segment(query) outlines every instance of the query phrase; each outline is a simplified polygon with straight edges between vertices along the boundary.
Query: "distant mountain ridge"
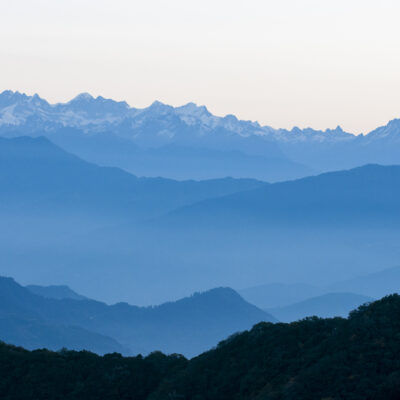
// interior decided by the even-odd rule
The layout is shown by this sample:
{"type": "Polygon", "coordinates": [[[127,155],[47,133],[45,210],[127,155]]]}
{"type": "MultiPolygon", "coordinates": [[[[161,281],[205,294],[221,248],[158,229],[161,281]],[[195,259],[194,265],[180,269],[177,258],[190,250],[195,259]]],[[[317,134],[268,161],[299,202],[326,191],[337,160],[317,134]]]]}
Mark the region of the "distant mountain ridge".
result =
{"type": "Polygon", "coordinates": [[[300,320],[304,318],[316,316],[322,318],[347,317],[350,312],[362,305],[370,302],[374,300],[373,298],[353,293],[328,293],[318,296],[309,298],[300,302],[282,307],[273,308],[265,310],[278,318],[280,322],[291,322],[300,320]]]}
{"type": "Polygon", "coordinates": [[[119,102],[101,97],[94,98],[86,92],[65,103],[50,104],[37,95],[29,96],[18,92],[4,91],[0,96],[0,136],[36,135],[44,135],[67,150],[72,152],[87,160],[104,165],[121,167],[141,176],[161,176],[179,179],[200,179],[219,178],[227,176],[253,178],[274,182],[302,177],[320,172],[352,168],[370,163],[388,164],[400,164],[400,119],[393,119],[385,126],[380,127],[367,134],[355,135],[344,131],[340,126],[323,131],[310,128],[277,129],[251,121],[240,120],[232,115],[217,117],[210,113],[206,107],[190,103],[176,108],[156,101],[148,107],[141,109],[131,107],[125,102],[119,102]]]}
{"type": "MultiPolygon", "coordinates": [[[[80,290],[90,269],[96,268],[101,280],[105,277],[100,272],[105,265],[98,261],[82,262],[85,257],[76,259],[81,252],[91,252],[92,246],[97,246],[95,230],[102,229],[106,232],[110,226],[132,223],[136,226],[141,221],[163,214],[175,208],[211,197],[216,197],[243,190],[247,190],[268,184],[257,180],[228,178],[204,181],[178,181],[162,178],[139,178],[118,168],[100,167],[63,150],[44,137],[18,137],[14,138],[0,138],[0,215],[3,223],[0,232],[3,261],[1,273],[15,276],[36,283],[60,282],[68,284],[80,290]],[[70,257],[59,256],[55,246],[70,248],[70,243],[78,238],[82,250],[70,252],[75,261],[71,262],[70,257]],[[15,257],[30,253],[30,260],[15,268],[15,257]],[[38,250],[47,258],[36,263],[38,250]],[[67,275],[73,279],[80,276],[76,281],[63,278],[67,275]],[[80,270],[77,274],[70,272],[76,268],[80,270]],[[69,264],[60,268],[60,262],[69,264]],[[56,260],[50,260],[54,254],[56,260]],[[23,270],[23,275],[18,275],[23,270]]],[[[108,245],[101,247],[112,255],[113,240],[124,242],[127,237],[111,236],[108,245]]],[[[140,238],[131,240],[127,248],[141,251],[140,238]]],[[[194,291],[211,287],[202,285],[184,293],[178,293],[176,298],[183,297],[194,291]]],[[[124,273],[131,275],[135,267],[140,267],[141,261],[134,265],[129,261],[130,266],[124,273]]],[[[113,262],[106,267],[115,266],[121,254],[117,249],[113,262]]],[[[152,300],[147,303],[159,303],[174,297],[169,294],[160,300],[152,300]]],[[[146,259],[152,259],[154,251],[143,250],[146,259]]],[[[126,293],[136,292],[130,285],[126,293]]],[[[89,293],[92,297],[99,298],[98,293],[89,293]]],[[[132,281],[121,278],[131,285],[132,281]]],[[[117,278],[120,274],[115,274],[111,279],[117,278]]],[[[95,284],[91,277],[89,285],[95,284]]],[[[139,260],[138,256],[133,258],[129,260],[139,260]]],[[[128,298],[119,295],[120,300],[128,298]]],[[[97,247],[94,254],[99,254],[97,247]]]]}
{"type": "Polygon", "coordinates": [[[176,108],[156,102],[144,109],[131,108],[124,102],[118,102],[100,97],[94,98],[85,92],[66,103],[51,104],[37,95],[29,96],[18,92],[6,91],[0,94],[0,135],[9,137],[23,135],[46,136],[56,143],[89,161],[103,165],[121,167],[141,176],[161,176],[179,179],[199,179],[220,178],[228,176],[245,178],[250,177],[265,180],[273,180],[298,177],[313,173],[312,169],[289,160],[284,154],[277,144],[262,134],[262,129],[257,123],[237,120],[235,116],[217,117],[211,115],[205,107],[198,107],[192,103],[176,108]]]}
{"type": "Polygon", "coordinates": [[[328,313],[338,312],[337,316],[343,316],[348,311],[367,301],[380,298],[391,294],[400,292],[400,267],[396,266],[379,271],[362,275],[346,280],[337,282],[324,286],[315,286],[307,284],[293,284],[271,283],[243,289],[238,291],[246,300],[262,309],[268,310],[281,321],[287,321],[297,317],[311,316],[313,312],[318,316],[325,317],[335,315],[328,313]]]}
{"type": "Polygon", "coordinates": [[[334,291],[351,291],[363,295],[378,298],[382,297],[391,293],[400,293],[400,266],[389,268],[383,270],[360,276],[344,281],[337,282],[328,286],[327,290],[334,291]]]}
{"type": "Polygon", "coordinates": [[[54,350],[58,350],[64,347],[77,350],[90,350],[102,354],[112,352],[126,352],[127,350],[115,340],[108,336],[97,333],[78,326],[69,324],[67,320],[51,321],[46,316],[46,312],[45,308],[46,304],[55,305],[55,300],[48,301],[40,296],[35,295],[25,288],[17,284],[13,279],[9,278],[0,277],[0,340],[23,346],[29,349],[42,348],[46,347],[54,350]]]}
{"type": "Polygon", "coordinates": [[[350,170],[331,172],[287,182],[281,182],[242,192],[214,199],[210,199],[175,210],[165,217],[165,223],[172,224],[204,224],[234,226],[243,223],[262,226],[271,225],[283,226],[301,224],[313,225],[340,224],[366,224],[391,225],[396,226],[400,216],[400,166],[366,165],[350,170]]]}
{"type": "MultiPolygon", "coordinates": [[[[64,151],[45,138],[19,137],[11,139],[0,138],[0,211],[2,222],[0,233],[1,274],[13,276],[21,281],[39,284],[66,284],[91,297],[113,303],[121,300],[140,305],[158,304],[209,288],[224,286],[234,287],[253,286],[259,282],[284,282],[287,276],[300,283],[307,273],[317,286],[375,271],[381,265],[395,265],[399,258],[398,233],[400,170],[397,166],[370,165],[346,171],[333,172],[289,182],[270,184],[255,180],[226,179],[202,181],[177,181],[161,178],[139,178],[117,168],[100,167],[64,151]]],[[[343,291],[356,293],[352,288],[343,291]]]]}
{"type": "Polygon", "coordinates": [[[250,328],[260,321],[277,321],[271,315],[248,303],[230,288],[217,288],[176,301],[152,307],[139,307],[121,303],[110,306],[94,300],[57,296],[46,296],[34,294],[29,288],[24,288],[11,279],[0,277],[0,340],[30,348],[46,347],[57,350],[64,346],[73,349],[87,349],[100,353],[117,351],[127,354],[146,354],[157,349],[169,353],[181,353],[192,356],[208,349],[231,334],[250,328]]]}
{"type": "MultiPolygon", "coordinates": [[[[217,129],[243,136],[260,135],[271,136],[275,134],[278,141],[311,139],[316,140],[330,140],[338,138],[350,138],[355,135],[344,132],[339,126],[334,130],[319,131],[309,128],[302,130],[296,127],[289,131],[281,129],[274,129],[268,126],[261,126],[258,122],[238,120],[233,114],[220,117],[212,115],[205,106],[199,106],[194,103],[189,103],[179,107],[175,107],[156,101],[146,108],[140,109],[131,107],[124,101],[119,102],[99,96],[95,98],[87,93],[82,93],[66,103],[51,104],[37,95],[29,96],[23,93],[6,90],[0,94],[0,126],[23,126],[34,120],[43,122],[44,131],[62,127],[84,128],[87,132],[91,129],[106,130],[111,126],[130,124],[134,135],[138,133],[134,130],[143,127],[151,117],[154,123],[162,124],[163,130],[157,132],[159,142],[165,141],[179,135],[180,131],[175,129],[178,124],[197,128],[196,133],[203,135],[217,129]],[[287,136],[292,133],[293,137],[287,136]]],[[[153,146],[157,146],[157,143],[148,143],[153,146]]],[[[145,142],[149,138],[140,138],[145,142]]]]}
{"type": "Polygon", "coordinates": [[[238,290],[238,293],[251,303],[254,304],[263,309],[276,308],[287,306],[291,304],[299,302],[312,297],[324,294],[324,290],[319,287],[302,283],[293,284],[273,283],[265,284],[238,290]]]}
{"type": "MultiPolygon", "coordinates": [[[[199,106],[192,102],[182,106],[175,107],[155,101],[148,107],[142,109],[131,107],[124,101],[116,101],[99,96],[96,98],[87,93],[82,93],[66,103],[51,104],[37,94],[30,96],[16,91],[6,90],[0,94],[0,126],[28,126],[33,122],[42,122],[43,132],[53,130],[59,127],[83,128],[87,132],[92,132],[92,128],[101,131],[108,131],[110,127],[120,126],[124,135],[137,136],[144,132],[139,131],[151,120],[154,125],[153,138],[154,142],[148,141],[149,146],[157,146],[164,141],[169,142],[171,138],[177,137],[182,133],[180,129],[175,129],[180,125],[193,128],[191,134],[200,135],[205,135],[209,132],[219,133],[224,132],[245,137],[252,136],[265,136],[278,142],[304,142],[308,141],[323,142],[351,141],[364,138],[370,141],[391,137],[392,141],[400,141],[400,119],[393,119],[386,126],[380,127],[366,134],[356,135],[344,131],[339,125],[335,129],[317,130],[310,128],[275,129],[269,126],[261,126],[258,122],[252,121],[239,120],[233,115],[227,115],[223,117],[213,116],[205,106],[199,106]]],[[[145,142],[150,138],[139,138],[145,142]]]]}
{"type": "Polygon", "coordinates": [[[104,214],[113,214],[113,218],[122,213],[124,219],[141,218],[162,214],[169,210],[210,197],[220,196],[265,185],[267,183],[249,179],[237,179],[229,178],[205,181],[178,181],[162,178],[139,178],[120,169],[108,167],[99,167],[63,150],[44,137],[33,137],[0,138],[0,212],[7,207],[25,212],[32,208],[50,211],[59,208],[91,211],[100,210],[104,214]]]}

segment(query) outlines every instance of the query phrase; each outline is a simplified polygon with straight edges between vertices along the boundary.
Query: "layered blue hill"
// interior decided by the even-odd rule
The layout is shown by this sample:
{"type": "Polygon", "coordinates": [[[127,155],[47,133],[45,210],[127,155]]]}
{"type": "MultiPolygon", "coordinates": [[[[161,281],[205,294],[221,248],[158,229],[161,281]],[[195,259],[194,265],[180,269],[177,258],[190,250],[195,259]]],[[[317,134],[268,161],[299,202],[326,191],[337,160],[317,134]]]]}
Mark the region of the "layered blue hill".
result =
{"type": "Polygon", "coordinates": [[[374,300],[373,298],[353,293],[328,293],[323,295],[310,298],[303,301],[282,307],[272,308],[267,310],[282,322],[291,322],[314,316],[322,318],[343,317],[347,317],[350,312],[363,304],[368,303],[374,300]]]}
{"type": "Polygon", "coordinates": [[[6,278],[0,277],[0,337],[2,341],[22,346],[28,349],[46,348],[54,350],[59,350],[64,347],[69,349],[80,350],[84,349],[96,352],[102,354],[113,352],[126,352],[128,348],[125,348],[113,338],[88,330],[77,325],[72,325],[66,320],[53,321],[46,317],[47,303],[44,298],[34,295],[28,290],[19,285],[10,278],[6,278]]]}
{"type": "Polygon", "coordinates": [[[262,309],[277,310],[273,312],[279,319],[284,321],[286,317],[300,318],[306,316],[313,312],[318,316],[335,316],[334,311],[339,316],[345,316],[347,311],[357,306],[354,302],[369,301],[373,298],[377,299],[400,291],[400,267],[391,267],[371,273],[363,274],[347,280],[343,280],[325,285],[317,286],[301,283],[293,284],[273,283],[242,289],[238,291],[246,300],[262,309]]]}
{"type": "Polygon", "coordinates": [[[270,283],[268,284],[263,284],[252,287],[242,289],[238,291],[241,296],[251,303],[254,304],[263,309],[276,308],[282,307],[302,301],[306,299],[324,294],[324,289],[313,285],[301,283],[290,284],[278,283],[270,283]]]}
{"type": "Polygon", "coordinates": [[[0,138],[0,207],[6,210],[21,212],[37,211],[41,213],[51,212],[82,211],[99,216],[125,220],[159,215],[169,210],[207,198],[224,195],[238,191],[250,189],[263,185],[263,182],[247,179],[236,179],[229,178],[199,182],[195,181],[186,181],[180,182],[162,178],[139,178],[117,168],[100,167],[82,160],[75,156],[62,150],[44,138],[17,137],[13,139],[0,138]]]}
{"type": "Polygon", "coordinates": [[[67,284],[92,298],[113,302],[121,300],[140,305],[157,304],[218,286],[249,287],[262,283],[280,282],[287,283],[305,282],[316,287],[376,271],[387,265],[396,265],[400,256],[398,241],[399,167],[370,165],[351,170],[329,173],[293,181],[271,184],[250,180],[225,179],[208,181],[176,181],[160,178],[138,178],[118,168],[98,167],[62,150],[44,138],[17,138],[0,140],[0,211],[3,223],[0,231],[1,273],[13,276],[25,284],[67,284]]]}
{"type": "Polygon", "coordinates": [[[216,199],[209,199],[194,205],[190,205],[171,213],[168,218],[168,223],[199,224],[222,224],[228,226],[245,223],[259,226],[272,224],[281,226],[301,224],[305,225],[340,224],[360,224],[365,225],[374,224],[383,225],[392,224],[397,225],[400,215],[400,166],[367,165],[350,170],[327,173],[293,181],[271,184],[252,190],[230,195],[216,199]]]}
{"type": "Polygon", "coordinates": [[[218,288],[183,299],[153,307],[138,307],[120,303],[110,306],[104,303],[87,299],[74,299],[70,298],[56,299],[35,294],[8,278],[0,278],[0,317],[1,321],[0,340],[23,346],[30,349],[44,347],[56,350],[65,347],[72,349],[86,349],[101,353],[114,351],[127,354],[146,354],[156,350],[161,350],[168,353],[181,353],[189,356],[193,356],[214,346],[221,340],[236,332],[248,329],[260,321],[276,321],[271,315],[248,303],[230,288],[218,288]]]}
{"type": "Polygon", "coordinates": [[[376,298],[382,297],[391,293],[400,293],[400,266],[396,267],[388,268],[371,273],[355,277],[351,279],[334,283],[328,286],[327,290],[334,291],[351,291],[359,294],[376,298]]]}

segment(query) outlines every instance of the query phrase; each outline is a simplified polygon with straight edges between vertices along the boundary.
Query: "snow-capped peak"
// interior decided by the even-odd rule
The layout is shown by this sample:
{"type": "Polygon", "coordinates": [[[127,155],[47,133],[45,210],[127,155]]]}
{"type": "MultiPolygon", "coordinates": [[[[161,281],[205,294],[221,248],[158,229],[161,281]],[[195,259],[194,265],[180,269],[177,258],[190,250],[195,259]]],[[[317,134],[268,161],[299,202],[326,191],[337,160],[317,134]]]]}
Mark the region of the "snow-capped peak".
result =
{"type": "Polygon", "coordinates": [[[390,121],[387,125],[379,127],[373,131],[366,135],[366,138],[370,140],[370,141],[384,138],[397,141],[400,141],[400,119],[394,119],[390,121]]]}
{"type": "Polygon", "coordinates": [[[195,115],[205,115],[203,114],[211,115],[205,105],[199,106],[193,102],[190,102],[182,106],[176,108],[176,112],[180,115],[188,114],[195,115]]]}
{"type": "Polygon", "coordinates": [[[8,106],[26,101],[26,100],[30,98],[25,94],[17,91],[5,90],[0,95],[0,107],[3,107],[8,106]]]}
{"type": "Polygon", "coordinates": [[[200,125],[206,128],[210,128],[215,127],[218,122],[219,118],[212,115],[205,106],[199,106],[192,102],[191,102],[182,106],[175,108],[175,112],[179,117],[184,122],[189,125],[200,125]]]}
{"type": "MultiPolygon", "coordinates": [[[[213,115],[205,106],[191,102],[178,107],[171,106],[155,100],[149,107],[139,109],[131,108],[126,102],[109,99],[99,96],[95,98],[90,93],[82,93],[65,103],[59,103],[51,105],[37,94],[31,96],[15,91],[7,90],[0,93],[0,126],[16,125],[21,126],[35,120],[35,129],[46,131],[54,129],[60,126],[78,128],[88,132],[93,129],[97,131],[119,130],[124,131],[124,136],[138,136],[143,128],[150,124],[157,136],[162,130],[162,136],[174,137],[179,130],[187,135],[196,132],[200,136],[210,134],[236,134],[242,137],[261,135],[273,141],[284,143],[309,142],[331,142],[353,140],[356,136],[346,132],[339,126],[334,129],[318,130],[295,127],[290,130],[282,129],[275,129],[268,126],[260,126],[257,122],[240,120],[236,116],[229,114],[223,117],[213,115]],[[185,130],[184,125],[191,128],[185,130]]],[[[378,139],[383,139],[400,141],[400,119],[394,119],[385,126],[379,128],[365,136],[370,141],[378,139]]]]}
{"type": "Polygon", "coordinates": [[[86,102],[94,100],[94,97],[90,94],[86,92],[84,92],[79,94],[67,103],[70,103],[68,104],[79,102],[86,102]]]}

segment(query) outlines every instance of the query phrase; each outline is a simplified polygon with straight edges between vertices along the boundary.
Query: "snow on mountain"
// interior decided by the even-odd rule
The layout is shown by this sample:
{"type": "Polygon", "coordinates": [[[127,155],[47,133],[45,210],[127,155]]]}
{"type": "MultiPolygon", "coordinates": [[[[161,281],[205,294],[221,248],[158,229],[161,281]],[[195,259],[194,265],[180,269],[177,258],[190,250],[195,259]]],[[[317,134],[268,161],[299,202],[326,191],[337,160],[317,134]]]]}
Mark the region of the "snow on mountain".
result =
{"type": "Polygon", "coordinates": [[[37,115],[44,119],[48,119],[49,117],[50,106],[46,100],[42,99],[36,94],[33,96],[28,96],[19,92],[5,91],[0,94],[0,125],[21,125],[25,123],[30,116],[37,115]]]}
{"type": "Polygon", "coordinates": [[[146,108],[133,108],[123,101],[116,101],[99,96],[94,97],[87,93],[82,93],[66,103],[50,104],[36,94],[32,96],[12,91],[4,91],[0,96],[0,136],[12,137],[24,135],[33,136],[45,136],[61,147],[89,161],[102,165],[120,167],[142,176],[162,176],[177,179],[209,179],[229,176],[238,177],[250,177],[271,182],[293,179],[321,172],[352,168],[371,163],[386,165],[400,164],[400,119],[394,120],[366,135],[354,135],[343,130],[340,126],[322,131],[310,128],[276,129],[269,126],[261,126],[258,122],[239,120],[235,115],[215,116],[206,107],[190,103],[179,107],[175,107],[156,101],[146,108]]]}
{"type": "Polygon", "coordinates": [[[113,165],[149,176],[168,176],[179,180],[183,177],[177,170],[187,169],[190,173],[189,178],[200,178],[204,176],[202,172],[207,167],[207,177],[236,176],[248,176],[271,181],[294,178],[317,172],[351,168],[370,163],[386,164],[400,164],[400,119],[396,119],[366,135],[357,136],[344,131],[340,126],[322,131],[309,128],[275,129],[269,126],[261,126],[258,122],[239,120],[235,115],[215,116],[206,107],[190,103],[179,107],[175,107],[156,101],[146,108],[133,108],[123,101],[116,101],[99,96],[94,97],[87,93],[82,93],[66,103],[51,104],[37,95],[31,96],[18,92],[6,91],[0,94],[0,135],[7,136],[29,135],[33,136],[44,135],[62,147],[90,161],[105,165],[113,165]],[[146,160],[139,163],[139,157],[131,146],[144,150],[161,151],[156,154],[148,154],[146,160]],[[139,165],[147,165],[143,172],[139,165]],[[230,169],[223,167],[229,163],[230,169]],[[277,170],[280,176],[274,176],[277,170]]]}
{"type": "Polygon", "coordinates": [[[367,136],[366,134],[366,139],[370,142],[383,139],[392,142],[400,142],[400,119],[392,119],[387,125],[379,127],[371,132],[367,136]]]}
{"type": "Polygon", "coordinates": [[[43,130],[47,131],[55,126],[83,128],[92,125],[96,126],[100,125],[104,126],[119,122],[126,117],[129,107],[126,102],[117,102],[101,97],[93,98],[89,93],[83,93],[66,103],[50,104],[36,94],[32,97],[18,92],[6,91],[0,94],[0,126],[6,125],[19,126],[30,123],[32,118],[41,121],[43,130]]]}
{"type": "MultiPolygon", "coordinates": [[[[338,127],[334,129],[319,130],[315,130],[311,128],[300,129],[299,127],[295,127],[290,130],[281,129],[275,130],[270,130],[269,135],[279,142],[288,143],[298,143],[311,142],[320,143],[339,142],[347,140],[352,140],[356,138],[355,135],[344,131],[340,126],[336,126],[338,127]]],[[[262,128],[265,130],[266,127],[262,128]]]]}
{"type": "Polygon", "coordinates": [[[56,116],[58,115],[60,120],[64,126],[73,126],[79,128],[84,128],[91,125],[98,126],[105,126],[121,122],[127,115],[129,111],[129,105],[125,102],[117,102],[100,96],[96,98],[87,93],[82,93],[66,103],[59,103],[53,106],[56,116]]]}
{"type": "Polygon", "coordinates": [[[207,128],[215,128],[218,124],[219,118],[212,115],[205,106],[198,106],[194,103],[191,102],[187,104],[176,108],[175,110],[176,114],[180,117],[180,119],[190,126],[195,125],[200,125],[207,128]]]}
{"type": "Polygon", "coordinates": [[[160,137],[173,138],[180,129],[201,135],[217,131],[246,137],[253,135],[264,136],[269,140],[278,142],[314,140],[319,141],[348,138],[352,138],[355,136],[345,132],[339,127],[334,130],[318,131],[309,128],[302,130],[294,127],[291,131],[280,129],[274,129],[268,126],[261,126],[258,122],[238,120],[233,114],[222,117],[212,115],[205,106],[198,106],[193,102],[176,108],[156,101],[146,108],[140,109],[132,108],[124,101],[119,102],[99,96],[95,98],[87,93],[82,93],[65,103],[50,104],[36,94],[33,96],[5,90],[0,96],[0,126],[21,126],[27,124],[33,119],[42,124],[40,128],[47,132],[57,127],[73,127],[89,132],[93,129],[98,132],[121,127],[125,136],[135,137],[139,134],[135,131],[145,126],[153,126],[153,133],[160,137]]]}

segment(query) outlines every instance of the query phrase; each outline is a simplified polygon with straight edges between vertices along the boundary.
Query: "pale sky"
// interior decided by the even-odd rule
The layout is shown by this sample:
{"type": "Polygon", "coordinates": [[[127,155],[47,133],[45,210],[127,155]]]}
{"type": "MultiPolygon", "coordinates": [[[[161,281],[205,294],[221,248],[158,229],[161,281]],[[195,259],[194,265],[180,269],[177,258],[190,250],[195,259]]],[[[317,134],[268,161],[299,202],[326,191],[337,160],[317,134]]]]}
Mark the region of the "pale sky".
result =
{"type": "Polygon", "coordinates": [[[192,101],[206,106],[216,115],[234,114],[243,119],[249,119],[278,128],[305,127],[309,126],[320,129],[333,128],[339,124],[345,129],[355,133],[366,132],[400,115],[400,0],[392,0],[140,0],[0,0],[0,89],[18,90],[30,94],[37,93],[51,102],[66,101],[81,92],[127,101],[133,107],[144,107],[157,100],[176,106],[192,101]]]}

